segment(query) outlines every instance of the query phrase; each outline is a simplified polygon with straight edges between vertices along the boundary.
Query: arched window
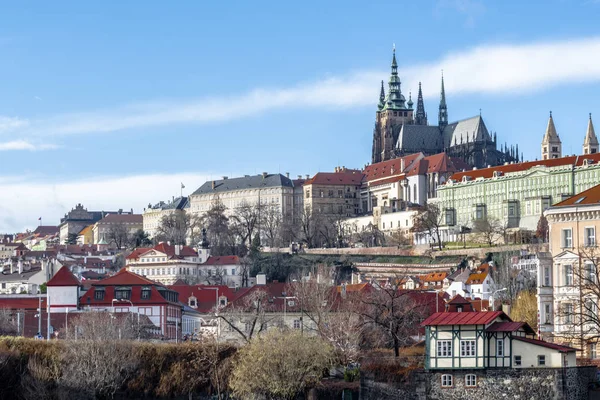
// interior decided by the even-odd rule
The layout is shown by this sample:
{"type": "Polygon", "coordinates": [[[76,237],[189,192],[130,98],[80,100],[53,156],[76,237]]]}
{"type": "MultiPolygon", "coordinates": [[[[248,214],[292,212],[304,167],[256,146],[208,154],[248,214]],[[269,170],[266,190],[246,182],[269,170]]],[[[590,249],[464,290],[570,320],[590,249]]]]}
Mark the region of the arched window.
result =
{"type": "Polygon", "coordinates": [[[414,203],[417,203],[417,186],[415,183],[413,186],[413,193],[414,199],[414,203]]]}

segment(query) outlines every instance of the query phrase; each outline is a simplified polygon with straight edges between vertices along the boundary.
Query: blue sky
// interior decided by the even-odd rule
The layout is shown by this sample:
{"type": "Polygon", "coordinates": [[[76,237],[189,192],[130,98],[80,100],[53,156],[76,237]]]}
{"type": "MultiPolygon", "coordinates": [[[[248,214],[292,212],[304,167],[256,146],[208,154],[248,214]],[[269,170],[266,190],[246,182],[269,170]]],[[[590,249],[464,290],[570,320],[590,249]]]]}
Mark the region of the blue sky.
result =
{"type": "Polygon", "coordinates": [[[41,214],[46,225],[58,223],[58,217],[80,201],[91,209],[132,208],[141,212],[143,206],[179,194],[179,183],[184,180],[188,194],[210,177],[280,171],[296,175],[331,170],[337,165],[359,168],[370,160],[372,132],[380,79],[388,79],[392,43],[396,44],[403,92],[416,91],[418,81],[423,80],[429,121],[436,121],[440,70],[444,68],[450,120],[457,120],[482,112],[489,130],[498,132],[499,141],[519,144],[527,159],[539,158],[539,145],[551,109],[566,153],[580,153],[589,111],[600,122],[600,36],[597,29],[600,6],[598,1],[549,0],[542,2],[457,0],[405,1],[212,2],[182,1],[171,4],[156,1],[102,2],[15,2],[3,4],[0,21],[0,231],[12,231],[35,226],[41,214]]]}

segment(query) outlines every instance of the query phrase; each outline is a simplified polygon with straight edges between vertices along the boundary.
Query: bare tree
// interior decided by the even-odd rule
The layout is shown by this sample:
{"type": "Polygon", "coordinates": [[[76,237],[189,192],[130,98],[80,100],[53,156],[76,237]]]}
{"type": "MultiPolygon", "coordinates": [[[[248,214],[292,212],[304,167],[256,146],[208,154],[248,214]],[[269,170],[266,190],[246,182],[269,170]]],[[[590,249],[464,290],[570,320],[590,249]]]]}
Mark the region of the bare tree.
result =
{"type": "Polygon", "coordinates": [[[473,219],[473,231],[478,235],[480,239],[491,247],[503,238],[506,229],[503,223],[499,219],[488,216],[481,219],[473,219]]]}
{"type": "Polygon", "coordinates": [[[355,237],[355,241],[363,243],[365,246],[370,247],[382,246],[386,243],[385,236],[378,228],[375,224],[370,223],[365,227],[361,231],[354,234],[355,237]]]}
{"type": "Polygon", "coordinates": [[[234,213],[231,219],[241,239],[242,243],[249,247],[255,231],[257,229],[261,212],[261,207],[260,203],[252,204],[243,199],[239,206],[234,209],[234,213]]]}
{"type": "MultiPolygon", "coordinates": [[[[173,212],[162,217],[156,230],[155,237],[155,241],[164,241],[169,242],[174,245],[187,245],[187,239],[191,232],[194,219],[190,214],[183,212],[173,212]]],[[[189,244],[195,244],[194,242],[189,244]]]]}
{"type": "Polygon", "coordinates": [[[19,324],[17,320],[20,316],[19,313],[9,309],[3,308],[0,311],[0,336],[15,336],[19,334],[18,329],[19,324]]]}
{"type": "Polygon", "coordinates": [[[418,304],[413,298],[413,292],[399,289],[397,284],[402,278],[396,277],[393,283],[387,286],[375,285],[376,289],[367,294],[355,297],[354,312],[360,317],[362,325],[365,329],[370,329],[382,340],[383,344],[391,345],[397,358],[400,354],[400,347],[411,343],[420,323],[426,315],[428,304],[418,304]]]}
{"type": "Polygon", "coordinates": [[[146,338],[149,334],[148,329],[154,328],[148,326],[149,324],[145,316],[140,320],[136,314],[128,313],[112,313],[104,311],[96,311],[92,312],[84,312],[75,314],[69,317],[68,325],[63,337],[67,339],[74,340],[106,341],[117,340],[132,340],[140,338],[146,338]]]}
{"type": "Polygon", "coordinates": [[[130,234],[129,230],[125,224],[121,223],[115,223],[111,224],[107,231],[107,236],[106,238],[109,243],[114,243],[115,246],[120,250],[126,247],[131,243],[131,239],[132,235],[130,234]]]}
{"type": "Polygon", "coordinates": [[[537,299],[535,290],[523,290],[518,295],[511,308],[510,315],[514,321],[525,321],[531,326],[534,331],[537,331],[538,327],[538,310],[537,299]]]}
{"type": "Polygon", "coordinates": [[[270,247],[280,246],[282,243],[282,214],[278,204],[269,204],[262,208],[260,219],[260,228],[267,242],[266,244],[270,247]]]}
{"type": "Polygon", "coordinates": [[[519,252],[515,251],[495,253],[492,258],[493,263],[490,272],[494,282],[494,290],[499,289],[507,289],[498,293],[499,298],[511,302],[515,300],[522,291],[535,290],[537,281],[536,273],[523,269],[514,268],[513,259],[519,257],[519,252]]]}
{"type": "Polygon", "coordinates": [[[317,239],[321,222],[321,215],[309,206],[304,206],[300,218],[300,240],[304,242],[309,247],[317,247],[317,239]]]}
{"type": "Polygon", "coordinates": [[[231,254],[232,250],[235,246],[234,238],[230,228],[229,218],[225,214],[227,208],[221,201],[219,197],[215,197],[208,211],[200,217],[200,223],[207,231],[207,237],[211,245],[211,253],[214,255],[227,255],[231,254]]]}
{"type": "Polygon", "coordinates": [[[427,233],[432,240],[437,244],[439,250],[442,250],[443,245],[441,239],[441,229],[445,222],[445,216],[441,209],[435,204],[427,203],[414,218],[412,231],[416,233],[427,233]]]}
{"type": "Polygon", "coordinates": [[[251,339],[267,329],[269,324],[277,318],[270,313],[273,309],[273,304],[269,302],[269,294],[260,288],[245,296],[237,301],[235,305],[231,304],[218,312],[218,318],[224,323],[224,328],[228,331],[237,333],[244,341],[249,342],[251,339]]]}

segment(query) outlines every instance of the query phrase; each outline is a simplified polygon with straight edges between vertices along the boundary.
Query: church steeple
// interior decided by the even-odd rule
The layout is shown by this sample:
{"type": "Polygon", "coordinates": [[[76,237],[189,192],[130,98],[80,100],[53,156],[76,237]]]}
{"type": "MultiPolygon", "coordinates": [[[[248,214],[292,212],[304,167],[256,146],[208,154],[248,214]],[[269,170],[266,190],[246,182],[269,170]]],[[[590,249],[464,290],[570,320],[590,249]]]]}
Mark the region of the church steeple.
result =
{"type": "Polygon", "coordinates": [[[599,144],[598,140],[596,136],[590,112],[586,135],[584,140],[583,149],[583,154],[593,154],[598,152],[599,144]]]}
{"type": "Polygon", "coordinates": [[[438,124],[441,131],[448,125],[448,117],[446,101],[445,92],[443,72],[442,71],[441,84],[441,94],[440,99],[438,119],[438,124]]]}
{"type": "Polygon", "coordinates": [[[419,86],[417,104],[415,119],[415,124],[418,125],[427,125],[427,119],[425,111],[422,91],[421,84],[421,82],[419,82],[419,86]]]}
{"type": "Polygon", "coordinates": [[[391,109],[395,110],[402,109],[406,109],[405,104],[405,99],[401,92],[401,83],[400,79],[398,75],[398,70],[395,51],[395,44],[393,50],[393,57],[391,67],[391,75],[388,84],[388,91],[387,100],[385,106],[386,109],[391,109]]]}
{"type": "Polygon", "coordinates": [[[384,82],[382,79],[381,83],[381,87],[380,94],[379,98],[378,109],[381,110],[385,107],[385,97],[384,82]]]}
{"type": "Polygon", "coordinates": [[[541,145],[542,149],[542,159],[560,158],[562,156],[562,152],[561,148],[562,146],[561,141],[555,127],[551,110],[546,131],[541,145]]]}

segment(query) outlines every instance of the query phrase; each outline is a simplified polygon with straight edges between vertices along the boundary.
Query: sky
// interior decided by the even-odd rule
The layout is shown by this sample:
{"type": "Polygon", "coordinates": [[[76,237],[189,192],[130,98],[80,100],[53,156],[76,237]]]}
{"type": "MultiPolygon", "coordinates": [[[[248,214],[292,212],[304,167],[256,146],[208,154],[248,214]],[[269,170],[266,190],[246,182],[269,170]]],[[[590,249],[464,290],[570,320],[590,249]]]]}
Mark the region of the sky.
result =
{"type": "Polygon", "coordinates": [[[600,122],[600,32],[596,27],[600,14],[600,0],[490,1],[477,0],[381,1],[227,1],[117,1],[89,2],[56,0],[51,2],[5,2],[0,13],[0,233],[34,229],[37,224],[52,225],[79,202],[90,210],[132,209],[141,213],[148,204],[178,196],[184,183],[183,195],[190,194],[207,180],[247,174],[288,172],[293,176],[333,170],[336,165],[359,168],[370,162],[373,126],[381,79],[388,81],[392,48],[395,43],[403,94],[415,93],[421,80],[430,122],[436,122],[441,73],[443,69],[450,121],[482,114],[489,131],[497,132],[499,142],[517,144],[529,161],[540,157],[540,144],[551,110],[566,154],[580,154],[590,112],[600,122]]]}

